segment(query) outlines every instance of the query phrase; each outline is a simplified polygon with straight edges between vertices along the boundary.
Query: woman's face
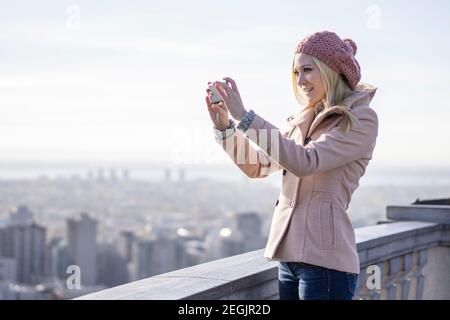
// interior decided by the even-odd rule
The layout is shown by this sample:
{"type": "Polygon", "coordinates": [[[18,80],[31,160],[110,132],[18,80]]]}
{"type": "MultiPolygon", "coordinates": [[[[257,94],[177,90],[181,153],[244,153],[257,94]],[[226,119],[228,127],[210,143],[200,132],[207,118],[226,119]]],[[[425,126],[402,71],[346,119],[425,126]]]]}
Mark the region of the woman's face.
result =
{"type": "Polygon", "coordinates": [[[297,82],[298,90],[303,93],[306,98],[308,102],[307,107],[313,107],[320,101],[324,98],[325,94],[325,88],[322,81],[319,70],[315,64],[310,56],[302,53],[296,53],[294,59],[294,71],[296,78],[297,82]]]}

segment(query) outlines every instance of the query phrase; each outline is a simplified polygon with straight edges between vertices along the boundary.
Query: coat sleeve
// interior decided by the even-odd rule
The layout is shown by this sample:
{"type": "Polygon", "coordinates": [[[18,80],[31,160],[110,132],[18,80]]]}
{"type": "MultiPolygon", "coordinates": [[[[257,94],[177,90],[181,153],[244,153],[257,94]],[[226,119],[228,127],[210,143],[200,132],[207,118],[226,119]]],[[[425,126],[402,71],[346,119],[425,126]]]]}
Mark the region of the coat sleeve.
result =
{"type": "MultiPolygon", "coordinates": [[[[242,171],[250,178],[264,178],[284,168],[282,166],[259,148],[251,144],[249,138],[237,129],[231,136],[224,140],[215,138],[216,142],[219,143],[231,159],[237,166],[242,171]]],[[[263,145],[263,143],[258,137],[254,137],[257,144],[263,145]]],[[[289,130],[282,135],[286,137],[289,132],[289,130]]]]}
{"type": "Polygon", "coordinates": [[[344,132],[345,125],[345,121],[341,121],[339,125],[321,135],[315,140],[313,140],[305,146],[298,144],[293,140],[287,139],[281,135],[276,127],[258,115],[256,115],[245,134],[258,145],[258,139],[254,139],[255,134],[247,134],[252,131],[260,134],[261,130],[266,135],[268,140],[278,139],[278,141],[271,141],[266,144],[271,146],[266,155],[278,163],[287,170],[298,177],[308,176],[317,172],[329,170],[366,156],[373,151],[378,133],[378,118],[376,112],[371,108],[367,106],[362,106],[351,111],[359,121],[349,132],[344,132]]]}

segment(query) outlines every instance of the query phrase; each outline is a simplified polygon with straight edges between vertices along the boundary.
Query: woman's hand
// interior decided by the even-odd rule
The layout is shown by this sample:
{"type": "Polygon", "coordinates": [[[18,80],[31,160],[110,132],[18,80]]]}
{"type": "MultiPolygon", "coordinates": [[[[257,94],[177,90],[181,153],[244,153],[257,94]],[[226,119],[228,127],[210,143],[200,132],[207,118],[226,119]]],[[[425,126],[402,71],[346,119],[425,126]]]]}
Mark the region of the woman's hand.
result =
{"type": "Polygon", "coordinates": [[[222,98],[223,102],[220,102],[219,105],[220,107],[224,107],[228,110],[231,115],[235,120],[240,121],[244,115],[247,111],[243,105],[238,89],[234,80],[228,77],[222,78],[231,84],[231,88],[227,85],[225,85],[217,81],[213,84],[222,98]]]}
{"type": "MultiPolygon", "coordinates": [[[[219,104],[212,104],[210,99],[211,95],[211,91],[208,89],[206,89],[208,95],[205,98],[205,99],[210,116],[213,123],[215,127],[216,128],[220,130],[224,130],[228,127],[230,123],[229,119],[229,115],[228,111],[226,107],[223,103],[219,104]]],[[[212,84],[209,81],[208,85],[212,84]]]]}

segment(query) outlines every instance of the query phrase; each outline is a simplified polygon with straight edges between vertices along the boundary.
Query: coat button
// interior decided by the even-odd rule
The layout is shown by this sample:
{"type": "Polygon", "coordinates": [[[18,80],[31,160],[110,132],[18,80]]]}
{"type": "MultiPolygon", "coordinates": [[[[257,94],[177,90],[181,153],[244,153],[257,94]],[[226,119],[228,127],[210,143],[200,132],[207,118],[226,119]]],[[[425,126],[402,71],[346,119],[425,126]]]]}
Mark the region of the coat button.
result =
{"type": "Polygon", "coordinates": [[[293,208],[295,203],[295,202],[293,199],[290,203],[290,207],[293,208]]]}
{"type": "Polygon", "coordinates": [[[286,175],[287,172],[284,168],[283,172],[283,176],[286,175]]]}
{"type": "Polygon", "coordinates": [[[279,202],[278,198],[275,205],[276,206],[277,206],[279,202]]]}
{"type": "Polygon", "coordinates": [[[307,137],[305,140],[304,145],[306,145],[311,141],[311,137],[307,137]]]}

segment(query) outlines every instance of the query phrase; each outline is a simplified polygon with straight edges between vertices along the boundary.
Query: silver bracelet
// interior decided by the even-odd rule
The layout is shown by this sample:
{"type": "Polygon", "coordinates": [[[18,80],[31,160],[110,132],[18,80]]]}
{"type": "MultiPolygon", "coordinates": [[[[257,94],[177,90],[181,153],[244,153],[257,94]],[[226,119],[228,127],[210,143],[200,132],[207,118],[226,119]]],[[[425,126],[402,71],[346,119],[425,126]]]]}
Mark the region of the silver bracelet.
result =
{"type": "Polygon", "coordinates": [[[237,129],[242,130],[240,131],[245,132],[249,127],[255,116],[255,112],[252,110],[247,111],[242,118],[237,126],[237,129]]]}
{"type": "Polygon", "coordinates": [[[220,140],[224,140],[230,137],[234,133],[236,129],[235,126],[235,122],[231,119],[230,118],[230,123],[228,127],[226,129],[222,130],[218,129],[214,127],[214,131],[216,138],[220,140]]]}

